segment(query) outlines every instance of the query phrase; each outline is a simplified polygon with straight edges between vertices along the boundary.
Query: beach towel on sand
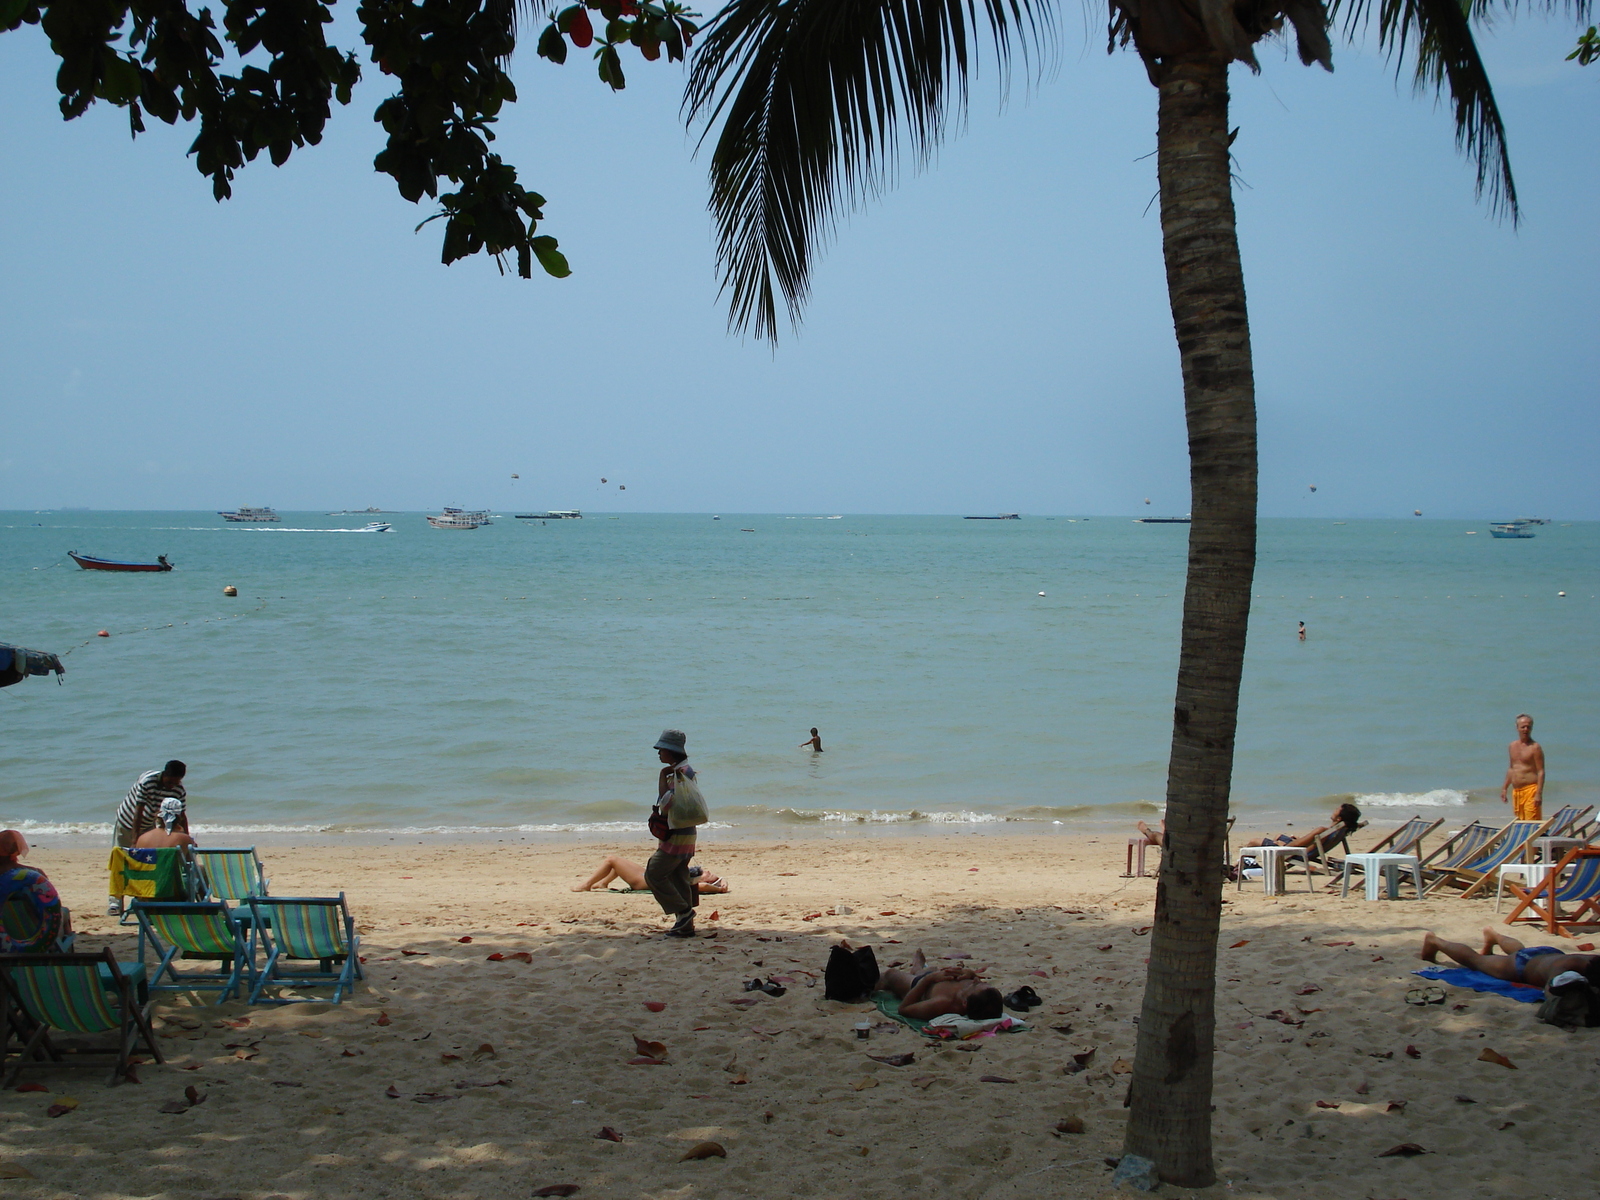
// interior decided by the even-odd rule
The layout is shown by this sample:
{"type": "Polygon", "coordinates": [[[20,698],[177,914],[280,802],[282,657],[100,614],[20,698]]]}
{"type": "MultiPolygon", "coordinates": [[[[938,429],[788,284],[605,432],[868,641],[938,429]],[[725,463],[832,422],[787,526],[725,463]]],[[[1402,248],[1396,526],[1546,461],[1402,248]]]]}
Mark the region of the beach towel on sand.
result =
{"type": "Polygon", "coordinates": [[[1472,969],[1461,967],[1452,968],[1431,967],[1416,970],[1412,973],[1421,977],[1480,992],[1497,994],[1523,1003],[1539,1003],[1544,997],[1543,989],[1530,985],[1511,983],[1472,969]]]}
{"type": "Polygon", "coordinates": [[[889,991],[876,991],[871,1000],[883,1015],[907,1026],[917,1032],[936,1039],[964,1039],[984,1032],[1022,1032],[1029,1028],[1025,1022],[1008,1016],[985,1021],[973,1021],[950,1013],[930,1021],[919,1020],[902,1015],[899,1010],[900,1000],[889,991]]]}

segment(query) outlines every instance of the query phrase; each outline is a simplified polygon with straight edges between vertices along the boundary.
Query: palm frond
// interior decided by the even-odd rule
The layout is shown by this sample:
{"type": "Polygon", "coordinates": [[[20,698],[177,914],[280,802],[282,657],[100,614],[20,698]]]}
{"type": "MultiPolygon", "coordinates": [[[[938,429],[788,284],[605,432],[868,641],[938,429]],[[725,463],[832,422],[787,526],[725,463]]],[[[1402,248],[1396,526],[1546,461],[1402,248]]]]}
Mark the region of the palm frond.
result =
{"type": "Polygon", "coordinates": [[[969,80],[986,45],[992,51],[1002,86],[1008,84],[1014,46],[1030,66],[1041,67],[1054,47],[1051,0],[733,0],[709,26],[690,75],[684,105],[689,122],[706,121],[705,139],[722,122],[711,158],[711,206],[718,232],[718,269],[730,298],[730,327],[776,338],[780,295],[790,321],[796,323],[808,292],[813,256],[843,209],[854,205],[891,182],[903,141],[917,161],[925,161],[947,130],[951,115],[964,113],[969,80]]]}
{"type": "MultiPolygon", "coordinates": [[[[1415,56],[1415,88],[1441,95],[1448,94],[1454,112],[1457,144],[1475,163],[1477,195],[1488,195],[1491,211],[1519,220],[1519,207],[1502,117],[1472,31],[1472,23],[1488,24],[1496,11],[1514,12],[1521,5],[1512,0],[1330,0],[1330,15],[1344,9],[1346,34],[1354,36],[1377,16],[1379,45],[1394,58],[1403,61],[1409,49],[1415,56]]],[[[1551,12],[1565,9],[1581,17],[1588,12],[1590,0],[1531,0],[1526,7],[1551,12]]]]}

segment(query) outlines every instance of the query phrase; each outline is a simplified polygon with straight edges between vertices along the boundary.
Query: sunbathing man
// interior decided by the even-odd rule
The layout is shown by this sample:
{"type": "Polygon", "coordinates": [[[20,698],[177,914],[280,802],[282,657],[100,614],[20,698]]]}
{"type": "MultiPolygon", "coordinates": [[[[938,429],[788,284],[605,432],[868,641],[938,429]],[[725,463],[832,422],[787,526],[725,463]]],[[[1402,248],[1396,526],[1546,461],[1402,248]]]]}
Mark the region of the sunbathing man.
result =
{"type": "MultiPolygon", "coordinates": [[[[644,868],[641,864],[618,855],[608,855],[591,877],[583,883],[572,887],[572,891],[588,891],[598,888],[607,889],[612,881],[620,879],[635,891],[646,891],[644,868]]],[[[730,891],[730,887],[725,879],[696,866],[691,866],[688,871],[698,894],[723,894],[730,891]]]]}
{"type": "Polygon", "coordinates": [[[162,799],[158,814],[158,826],[140,835],[134,843],[135,848],[146,849],[172,848],[196,845],[196,839],[178,827],[185,814],[184,801],[172,798],[162,799]]]}
{"type": "Polygon", "coordinates": [[[1446,941],[1429,932],[1425,934],[1419,955],[1424,961],[1435,962],[1441,952],[1463,966],[1504,981],[1542,987],[1562,973],[1572,971],[1583,975],[1593,986],[1600,986],[1600,955],[1567,953],[1555,947],[1525,947],[1522,942],[1487,927],[1483,929],[1483,949],[1475,953],[1469,945],[1446,941]],[[1497,947],[1502,953],[1493,953],[1497,947]]]}
{"type": "Polygon", "coordinates": [[[918,949],[912,957],[912,972],[891,969],[881,972],[876,988],[894,993],[900,1000],[899,1012],[903,1016],[917,1020],[928,1020],[951,1013],[974,1020],[988,1020],[1003,1016],[1003,999],[1000,991],[967,968],[928,969],[923,951],[918,949]]]}

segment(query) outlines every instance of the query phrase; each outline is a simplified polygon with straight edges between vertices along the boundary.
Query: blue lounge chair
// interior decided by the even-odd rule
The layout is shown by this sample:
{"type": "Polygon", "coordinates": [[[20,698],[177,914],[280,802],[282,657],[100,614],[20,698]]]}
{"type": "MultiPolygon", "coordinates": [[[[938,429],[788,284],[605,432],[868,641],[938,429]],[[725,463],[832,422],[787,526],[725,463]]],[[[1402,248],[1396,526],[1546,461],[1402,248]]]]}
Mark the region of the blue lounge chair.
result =
{"type": "Polygon", "coordinates": [[[250,996],[250,1003],[293,1003],[318,1001],[321,997],[282,997],[263,999],[263,991],[272,984],[297,989],[333,986],[332,1003],[341,1003],[345,993],[353,990],[355,980],[363,977],[359,959],[359,939],[342,891],[337,897],[250,897],[254,926],[268,953],[250,996]],[[292,961],[317,961],[320,969],[295,972],[287,965],[292,961]]]}
{"type": "Polygon", "coordinates": [[[0,955],[0,973],[9,1017],[0,1027],[0,1057],[5,1054],[13,1030],[32,1026],[6,1086],[12,1086],[24,1068],[35,1065],[50,1067],[104,1066],[108,1056],[114,1060],[109,1085],[114,1085],[131,1074],[130,1054],[141,1042],[158,1064],[165,1061],[148,1022],[148,1002],[141,1000],[133,978],[123,972],[109,947],[98,954],[28,954],[0,955]],[[62,1054],[48,1037],[51,1029],[72,1035],[116,1034],[115,1047],[100,1052],[98,1061],[62,1054]]]}
{"type": "Polygon", "coordinates": [[[1573,928],[1600,928],[1600,848],[1582,846],[1571,849],[1539,885],[1528,888],[1509,881],[1505,884],[1519,902],[1506,919],[1507,925],[1519,921],[1542,923],[1547,931],[1558,936],[1571,937],[1573,928]],[[1569,914],[1563,915],[1561,906],[1576,905],[1569,914]],[[1583,920],[1586,913],[1593,919],[1583,920]]]}
{"type": "Polygon", "coordinates": [[[147,942],[160,959],[150,978],[150,990],[165,992],[219,991],[217,1004],[230,1000],[243,983],[247,988],[255,984],[256,970],[250,941],[224,901],[176,902],[135,900],[133,909],[140,926],[140,962],[144,962],[147,942]],[[216,964],[211,970],[179,972],[175,965],[181,961],[210,960],[216,964]]]}
{"type": "MultiPolygon", "coordinates": [[[[1549,821],[1512,821],[1486,844],[1478,857],[1457,866],[1431,868],[1434,876],[1423,888],[1425,896],[1446,885],[1463,887],[1461,898],[1470,898],[1494,882],[1496,867],[1516,860],[1527,852],[1533,840],[1544,835],[1549,821]]],[[[1424,868],[1425,877],[1431,871],[1424,868]]]]}

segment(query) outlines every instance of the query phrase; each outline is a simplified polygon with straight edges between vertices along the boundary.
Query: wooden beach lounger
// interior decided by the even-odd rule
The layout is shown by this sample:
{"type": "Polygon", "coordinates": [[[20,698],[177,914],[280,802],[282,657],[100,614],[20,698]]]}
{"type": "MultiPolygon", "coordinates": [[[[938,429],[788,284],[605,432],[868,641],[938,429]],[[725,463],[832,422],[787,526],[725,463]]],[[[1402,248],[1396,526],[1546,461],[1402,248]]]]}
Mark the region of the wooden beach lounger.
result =
{"type": "MultiPolygon", "coordinates": [[[[165,1061],[148,1023],[148,1001],[141,1003],[134,980],[122,971],[109,947],[98,954],[44,954],[0,955],[0,975],[4,976],[5,1003],[15,1006],[33,1029],[6,1084],[14,1085],[22,1070],[29,1066],[60,1067],[105,1067],[107,1057],[115,1060],[108,1085],[114,1085],[130,1074],[129,1055],[141,1042],[158,1064],[165,1061]],[[50,1029],[70,1034],[116,1034],[115,1046],[97,1054],[94,1062],[61,1052],[49,1039],[50,1029]]],[[[4,1053],[15,1023],[8,1018],[0,1035],[0,1056],[4,1053]]]]}
{"type": "Polygon", "coordinates": [[[1581,846],[1571,849],[1540,884],[1530,888],[1507,880],[1506,886],[1519,902],[1506,919],[1506,925],[1519,921],[1542,924],[1549,933],[1571,938],[1573,928],[1600,928],[1600,847],[1581,846]],[[1562,914],[1562,905],[1576,905],[1567,916],[1562,914]]]}
{"type": "Polygon", "coordinates": [[[1525,854],[1534,839],[1545,834],[1550,821],[1513,821],[1487,842],[1479,856],[1458,865],[1422,866],[1425,878],[1431,874],[1433,878],[1423,886],[1425,896],[1446,885],[1463,888],[1461,898],[1471,898],[1493,882],[1495,869],[1525,854]]]}

